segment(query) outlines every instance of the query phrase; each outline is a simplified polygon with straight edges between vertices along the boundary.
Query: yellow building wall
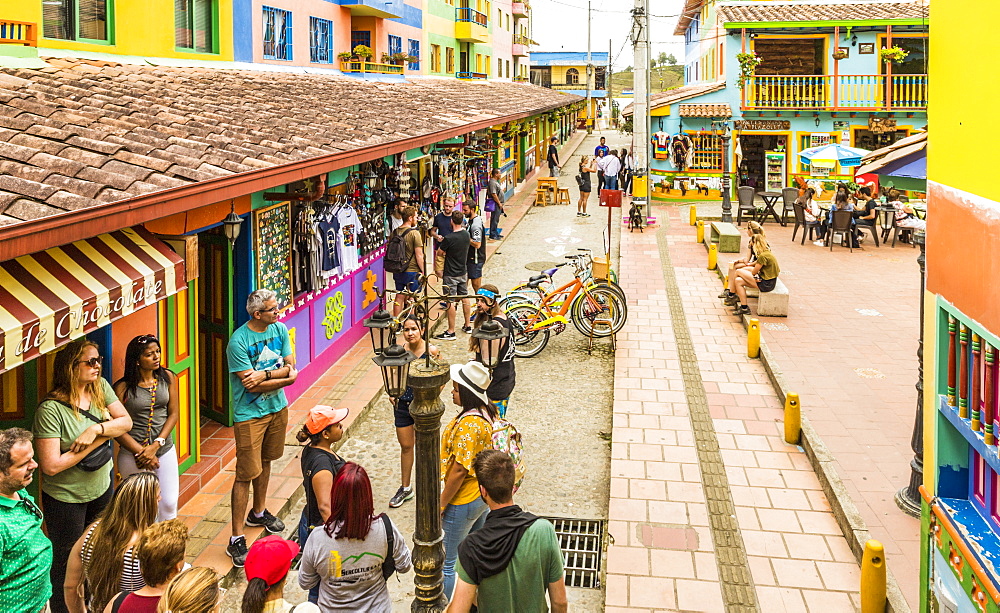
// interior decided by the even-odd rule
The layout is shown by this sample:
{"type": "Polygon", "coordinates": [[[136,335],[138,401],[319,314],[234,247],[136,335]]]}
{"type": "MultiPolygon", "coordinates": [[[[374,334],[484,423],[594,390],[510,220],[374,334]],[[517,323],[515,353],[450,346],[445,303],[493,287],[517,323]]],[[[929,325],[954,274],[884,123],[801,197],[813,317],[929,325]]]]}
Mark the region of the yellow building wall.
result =
{"type": "Polygon", "coordinates": [[[1000,20],[1000,3],[977,0],[952,0],[932,7],[933,26],[930,33],[929,86],[928,125],[933,126],[928,151],[928,179],[979,195],[996,199],[995,176],[1000,157],[1000,151],[993,147],[989,136],[995,129],[996,100],[1000,98],[1000,83],[979,60],[1000,57],[1000,37],[996,37],[995,26],[1000,20]]]}
{"type": "Polygon", "coordinates": [[[81,50],[119,55],[131,55],[149,57],[178,58],[229,61],[233,60],[232,19],[233,9],[232,0],[218,0],[218,22],[216,30],[216,47],[220,53],[209,54],[178,51],[175,44],[174,19],[174,0],[109,0],[113,13],[111,33],[111,44],[92,43],[42,38],[42,2],[38,0],[0,0],[3,18],[38,24],[38,46],[43,48],[81,50]]]}
{"type": "Polygon", "coordinates": [[[551,79],[553,84],[563,84],[567,83],[566,76],[567,69],[575,68],[579,75],[578,83],[582,85],[586,85],[586,66],[580,65],[582,66],[551,66],[551,79]]]}

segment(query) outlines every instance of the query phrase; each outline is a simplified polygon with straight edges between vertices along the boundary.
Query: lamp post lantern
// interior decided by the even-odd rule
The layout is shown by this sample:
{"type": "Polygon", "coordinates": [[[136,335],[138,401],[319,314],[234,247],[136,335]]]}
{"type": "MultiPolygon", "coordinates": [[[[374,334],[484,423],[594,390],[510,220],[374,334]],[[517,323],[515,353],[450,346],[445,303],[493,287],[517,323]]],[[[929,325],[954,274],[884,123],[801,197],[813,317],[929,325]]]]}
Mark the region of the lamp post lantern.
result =
{"type": "Polygon", "coordinates": [[[224,232],[232,248],[240,235],[243,220],[239,215],[235,213],[235,206],[234,202],[231,202],[231,212],[222,220],[224,232]]]}
{"type": "Polygon", "coordinates": [[[722,145],[722,182],[721,187],[722,205],[722,214],[721,221],[727,223],[732,223],[732,216],[730,194],[730,188],[731,182],[729,174],[729,146],[731,138],[728,121],[724,121],[723,130],[721,135],[722,145]]]}
{"type": "Polygon", "coordinates": [[[395,331],[395,322],[389,312],[384,308],[384,304],[380,302],[379,307],[372,315],[363,322],[364,327],[369,328],[374,352],[380,356],[394,341],[395,331]]]}

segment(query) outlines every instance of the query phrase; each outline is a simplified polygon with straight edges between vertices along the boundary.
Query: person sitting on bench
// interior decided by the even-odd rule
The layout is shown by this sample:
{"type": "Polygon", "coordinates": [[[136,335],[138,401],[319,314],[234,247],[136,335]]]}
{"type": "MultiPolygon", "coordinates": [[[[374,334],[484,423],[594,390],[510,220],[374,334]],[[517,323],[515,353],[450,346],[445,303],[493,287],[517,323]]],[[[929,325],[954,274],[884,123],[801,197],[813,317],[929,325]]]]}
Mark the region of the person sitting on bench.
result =
{"type": "Polygon", "coordinates": [[[767,240],[762,234],[751,236],[751,244],[756,256],[755,266],[736,269],[734,277],[729,280],[730,290],[735,296],[726,300],[726,304],[736,307],[732,314],[740,316],[751,314],[747,302],[746,287],[757,288],[762,293],[771,291],[775,288],[780,271],[777,259],[770,250],[767,240]]]}
{"type": "MultiPolygon", "coordinates": [[[[746,259],[739,259],[731,263],[726,277],[731,283],[735,276],[735,271],[741,268],[752,268],[756,260],[752,238],[756,235],[764,235],[764,230],[761,224],[752,220],[747,223],[746,231],[748,236],[749,254],[746,259]]],[[[718,297],[721,299],[729,300],[736,295],[728,287],[718,297]]]]}

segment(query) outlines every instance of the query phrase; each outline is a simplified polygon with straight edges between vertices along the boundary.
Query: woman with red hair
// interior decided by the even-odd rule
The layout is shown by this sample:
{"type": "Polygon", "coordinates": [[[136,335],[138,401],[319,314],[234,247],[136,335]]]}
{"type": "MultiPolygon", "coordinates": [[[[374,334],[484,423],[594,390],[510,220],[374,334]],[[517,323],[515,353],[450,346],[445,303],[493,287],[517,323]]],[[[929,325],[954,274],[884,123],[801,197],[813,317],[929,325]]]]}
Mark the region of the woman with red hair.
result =
{"type": "Polygon", "coordinates": [[[299,586],[308,590],[319,584],[319,606],[322,611],[369,611],[375,613],[390,613],[393,605],[385,582],[392,571],[407,572],[411,567],[411,557],[403,536],[385,514],[375,516],[371,484],[365,469],[356,463],[347,462],[336,475],[331,493],[331,513],[325,525],[316,527],[311,533],[303,549],[299,577],[299,586]]]}

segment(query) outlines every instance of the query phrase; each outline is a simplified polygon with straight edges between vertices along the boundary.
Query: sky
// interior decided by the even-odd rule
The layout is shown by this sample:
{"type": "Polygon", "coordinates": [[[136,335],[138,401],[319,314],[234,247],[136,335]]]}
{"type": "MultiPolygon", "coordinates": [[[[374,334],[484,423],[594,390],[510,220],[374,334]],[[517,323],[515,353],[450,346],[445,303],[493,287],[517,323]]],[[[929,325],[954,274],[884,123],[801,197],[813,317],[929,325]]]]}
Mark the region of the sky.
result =
{"type": "MultiPolygon", "coordinates": [[[[587,0],[531,0],[532,14],[532,38],[540,44],[532,51],[587,51],[587,0]]],[[[632,46],[627,43],[632,21],[630,11],[634,5],[634,0],[591,0],[591,39],[592,51],[607,51],[610,39],[615,70],[619,70],[634,64],[632,46]]],[[[683,37],[673,35],[684,0],[649,0],[650,13],[654,16],[651,21],[652,58],[663,52],[673,55],[683,64],[683,37]]]]}

